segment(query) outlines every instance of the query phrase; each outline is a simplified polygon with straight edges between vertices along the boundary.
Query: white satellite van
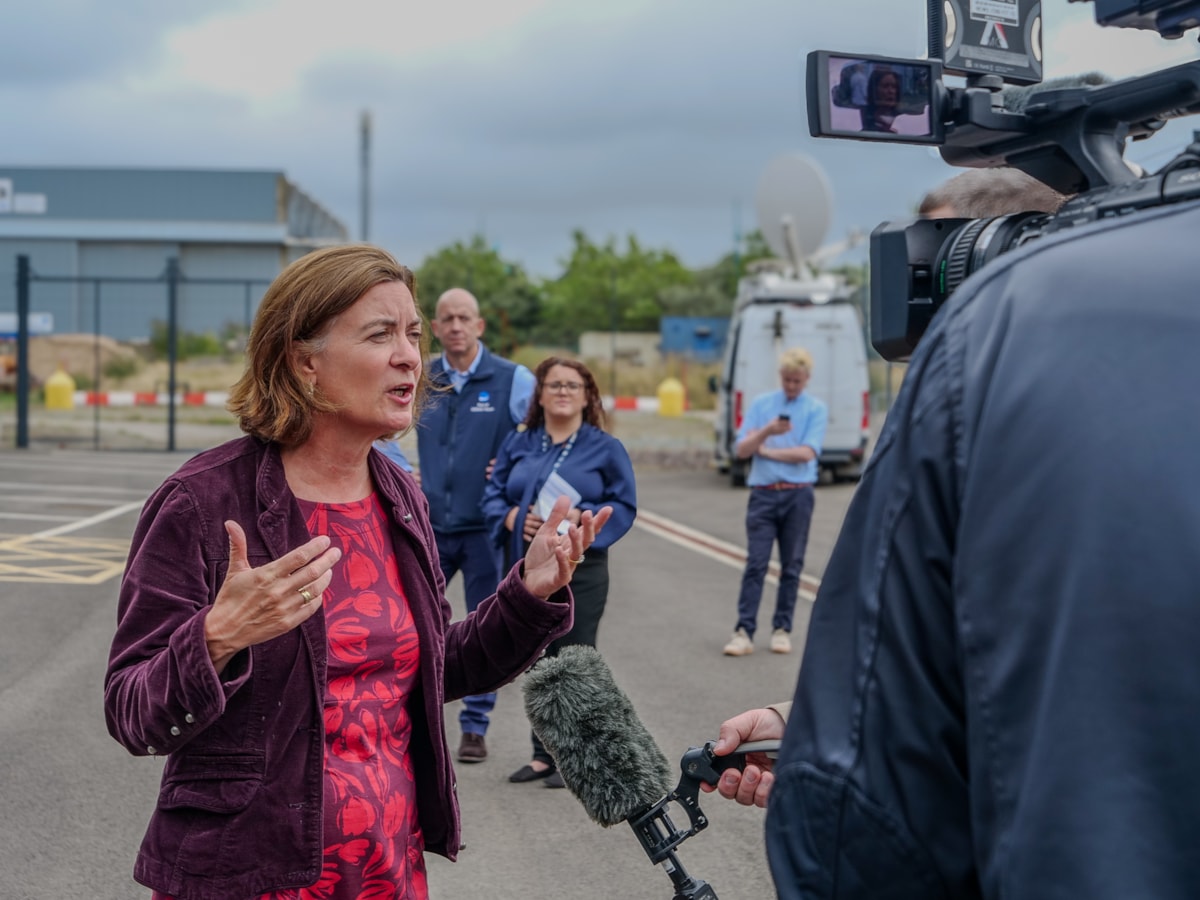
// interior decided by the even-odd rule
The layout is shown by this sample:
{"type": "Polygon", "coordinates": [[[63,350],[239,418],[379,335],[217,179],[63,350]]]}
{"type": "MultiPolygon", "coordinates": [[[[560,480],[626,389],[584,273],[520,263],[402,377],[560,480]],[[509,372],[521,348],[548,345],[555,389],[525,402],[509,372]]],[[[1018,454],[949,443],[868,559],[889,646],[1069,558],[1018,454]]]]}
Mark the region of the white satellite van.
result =
{"type": "Polygon", "coordinates": [[[738,460],[734,453],[737,431],[749,404],[760,394],[781,388],[777,358],[784,349],[799,346],[811,352],[814,365],[806,392],[824,401],[828,408],[828,424],[818,466],[836,481],[858,479],[869,438],[869,380],[864,329],[856,306],[851,301],[852,291],[838,278],[829,274],[799,278],[786,271],[760,271],[741,280],[727,337],[721,377],[709,386],[717,392],[714,459],[719,471],[729,474],[734,487],[744,486],[750,460],[738,460]]]}

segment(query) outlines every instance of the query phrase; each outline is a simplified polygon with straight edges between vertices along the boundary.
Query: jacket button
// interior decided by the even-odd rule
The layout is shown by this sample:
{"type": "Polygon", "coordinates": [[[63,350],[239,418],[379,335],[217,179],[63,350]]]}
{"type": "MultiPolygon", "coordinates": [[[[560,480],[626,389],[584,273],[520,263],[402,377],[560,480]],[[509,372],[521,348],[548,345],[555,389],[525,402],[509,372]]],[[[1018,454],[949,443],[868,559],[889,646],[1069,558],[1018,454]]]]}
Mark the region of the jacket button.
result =
{"type": "Polygon", "coordinates": [[[146,748],[148,754],[155,755],[157,752],[155,747],[149,744],[146,748]]]}
{"type": "Polygon", "coordinates": [[[171,726],[170,731],[171,736],[180,736],[181,732],[178,726],[171,726]]]}
{"type": "Polygon", "coordinates": [[[186,713],[184,719],[186,723],[191,724],[195,722],[194,716],[190,713],[186,713]]]}
{"type": "Polygon", "coordinates": [[[411,514],[405,514],[402,518],[403,522],[407,523],[411,521],[413,517],[412,516],[411,514]]]}

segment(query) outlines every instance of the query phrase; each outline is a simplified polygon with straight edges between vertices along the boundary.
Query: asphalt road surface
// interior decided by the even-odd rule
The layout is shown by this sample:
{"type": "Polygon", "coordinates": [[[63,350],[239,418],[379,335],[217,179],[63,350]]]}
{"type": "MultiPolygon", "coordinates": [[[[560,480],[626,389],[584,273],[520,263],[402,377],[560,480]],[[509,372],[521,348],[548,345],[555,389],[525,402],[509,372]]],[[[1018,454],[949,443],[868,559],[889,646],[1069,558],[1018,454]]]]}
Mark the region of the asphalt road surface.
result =
{"type": "MultiPolygon", "coordinates": [[[[10,900],[80,897],[109,900],[150,896],[131,879],[132,862],[158,789],[162,761],[131,757],[107,735],[102,713],[102,677],[113,628],[118,584],[133,524],[144,499],[188,454],[1,450],[0,456],[0,771],[7,811],[0,826],[0,897],[10,900]]],[[[821,577],[853,487],[820,487],[794,638],[798,651],[785,657],[766,652],[775,584],[765,590],[756,654],[730,659],[720,654],[734,624],[746,494],[709,470],[638,470],[640,520],[611,553],[612,588],[598,646],[652,736],[674,766],[687,749],[714,738],[721,720],[752,706],[791,697],[813,590],[821,577]]],[[[607,829],[592,823],[569,791],[509,783],[506,776],[529,759],[529,734],[518,681],[502,690],[488,736],[489,760],[457,767],[466,847],[456,864],[428,856],[433,900],[560,898],[672,898],[674,891],[667,874],[650,864],[631,830],[623,824],[607,829]]],[[[678,857],[689,873],[708,882],[723,900],[774,898],[764,854],[761,810],[744,808],[713,795],[702,795],[701,805],[711,825],[679,846],[678,857]]],[[[458,744],[457,703],[446,709],[451,748],[458,744]]],[[[464,612],[457,580],[449,591],[458,616],[464,612]]]]}

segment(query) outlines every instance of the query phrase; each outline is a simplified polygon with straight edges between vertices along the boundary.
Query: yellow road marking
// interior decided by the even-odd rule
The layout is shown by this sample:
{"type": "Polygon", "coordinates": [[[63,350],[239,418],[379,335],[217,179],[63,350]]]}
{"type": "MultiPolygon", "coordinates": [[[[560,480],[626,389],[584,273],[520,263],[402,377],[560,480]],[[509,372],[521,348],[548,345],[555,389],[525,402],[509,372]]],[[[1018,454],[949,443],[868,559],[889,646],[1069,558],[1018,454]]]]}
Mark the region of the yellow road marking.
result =
{"type": "Polygon", "coordinates": [[[0,534],[0,582],[96,585],[120,575],[124,568],[129,545],[127,541],[72,536],[0,534]]]}

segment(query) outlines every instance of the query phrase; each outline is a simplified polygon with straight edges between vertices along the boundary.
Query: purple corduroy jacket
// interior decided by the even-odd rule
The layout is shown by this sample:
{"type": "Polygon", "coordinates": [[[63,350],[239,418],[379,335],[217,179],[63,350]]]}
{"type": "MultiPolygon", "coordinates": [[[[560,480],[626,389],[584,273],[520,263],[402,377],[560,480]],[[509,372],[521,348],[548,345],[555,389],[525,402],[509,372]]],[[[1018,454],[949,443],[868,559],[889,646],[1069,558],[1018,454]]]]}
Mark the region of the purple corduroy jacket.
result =
{"type": "MultiPolygon", "coordinates": [[[[219,676],[207,654],[203,623],[228,571],[229,542],[222,523],[236,519],[247,533],[249,564],[262,566],[311,538],[285,477],[277,446],[247,436],[200,454],[169,478],[146,502],[135,532],[120,594],[117,627],[105,680],[105,710],[109,732],[133,754],[167,756],[160,793],[133,872],[141,884],[183,900],[228,900],[315,883],[321,871],[326,633],[321,611],[289,633],[240,652],[219,676]]],[[[425,499],[413,479],[373,449],[369,464],[374,483],[388,515],[400,576],[420,636],[420,677],[410,702],[413,728],[410,750],[418,791],[419,815],[427,849],[454,859],[461,841],[454,775],[443,727],[444,702],[497,689],[531,666],[551,640],[569,631],[573,612],[567,589],[544,601],[527,592],[515,568],[473,615],[452,624],[425,499]]]]}

